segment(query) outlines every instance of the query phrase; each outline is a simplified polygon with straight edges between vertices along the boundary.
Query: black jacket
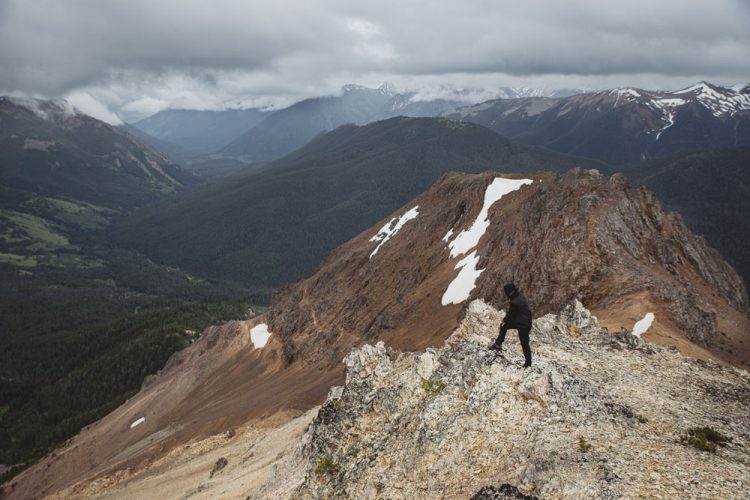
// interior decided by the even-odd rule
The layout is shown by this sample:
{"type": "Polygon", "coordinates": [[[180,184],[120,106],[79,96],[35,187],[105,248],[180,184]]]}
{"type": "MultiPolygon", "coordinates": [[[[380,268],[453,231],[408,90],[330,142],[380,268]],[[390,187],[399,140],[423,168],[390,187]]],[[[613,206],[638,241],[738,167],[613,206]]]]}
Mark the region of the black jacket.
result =
{"type": "Polygon", "coordinates": [[[532,313],[526,300],[519,290],[513,292],[510,298],[510,303],[505,317],[504,324],[510,329],[530,329],[532,325],[532,313]]]}

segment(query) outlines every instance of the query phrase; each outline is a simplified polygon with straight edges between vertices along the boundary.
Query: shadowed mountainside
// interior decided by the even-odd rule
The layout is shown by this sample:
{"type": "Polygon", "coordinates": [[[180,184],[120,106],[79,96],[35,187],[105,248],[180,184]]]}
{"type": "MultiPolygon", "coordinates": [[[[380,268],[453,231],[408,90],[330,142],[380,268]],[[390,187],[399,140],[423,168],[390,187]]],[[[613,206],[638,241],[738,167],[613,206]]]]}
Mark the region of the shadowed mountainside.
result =
{"type": "Polygon", "coordinates": [[[193,190],[137,212],[114,228],[113,237],[122,245],[142,252],[159,262],[175,265],[207,275],[273,286],[295,280],[301,275],[309,274],[330,251],[429,187],[439,176],[448,171],[480,172],[489,169],[519,172],[541,169],[564,170],[577,166],[603,168],[600,163],[561,155],[543,149],[515,144],[487,129],[470,123],[443,119],[398,117],[361,127],[346,125],[322,136],[284,158],[259,169],[193,190]]]}

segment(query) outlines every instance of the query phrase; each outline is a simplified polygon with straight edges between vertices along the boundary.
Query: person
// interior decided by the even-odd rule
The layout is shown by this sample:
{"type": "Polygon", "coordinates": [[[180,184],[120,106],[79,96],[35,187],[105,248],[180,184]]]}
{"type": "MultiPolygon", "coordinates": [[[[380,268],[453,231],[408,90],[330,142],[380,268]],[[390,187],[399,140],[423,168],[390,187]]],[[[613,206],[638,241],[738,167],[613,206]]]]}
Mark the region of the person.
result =
{"type": "Polygon", "coordinates": [[[518,332],[520,341],[525,359],[524,369],[530,367],[532,360],[530,345],[530,332],[532,325],[532,313],[525,298],[515,284],[509,283],[504,285],[504,292],[509,300],[509,307],[500,327],[498,337],[490,348],[502,352],[502,345],[506,336],[507,330],[515,328],[518,332]]]}

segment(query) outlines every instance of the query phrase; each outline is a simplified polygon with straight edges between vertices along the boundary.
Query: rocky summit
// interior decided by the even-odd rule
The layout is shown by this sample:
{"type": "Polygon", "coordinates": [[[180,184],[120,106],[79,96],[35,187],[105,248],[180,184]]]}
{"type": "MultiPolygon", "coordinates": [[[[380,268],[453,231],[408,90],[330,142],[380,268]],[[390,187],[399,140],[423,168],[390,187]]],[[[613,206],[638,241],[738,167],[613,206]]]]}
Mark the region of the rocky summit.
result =
{"type": "Polygon", "coordinates": [[[509,338],[503,355],[496,357],[488,348],[504,314],[478,299],[469,305],[465,318],[442,347],[419,353],[405,353],[385,347],[382,342],[353,349],[344,359],[347,369],[345,386],[334,387],[295,449],[273,466],[275,472],[253,498],[276,498],[281,491],[290,498],[631,498],[747,498],[750,493],[750,417],[745,406],[750,394],[750,377],[746,371],[684,357],[674,348],[647,344],[628,332],[612,334],[599,326],[597,319],[577,302],[533,322],[532,343],[535,359],[532,369],[523,369],[519,343],[509,338]],[[695,439],[701,430],[709,430],[707,440],[695,439]],[[299,484],[292,492],[288,484],[299,484]]]}

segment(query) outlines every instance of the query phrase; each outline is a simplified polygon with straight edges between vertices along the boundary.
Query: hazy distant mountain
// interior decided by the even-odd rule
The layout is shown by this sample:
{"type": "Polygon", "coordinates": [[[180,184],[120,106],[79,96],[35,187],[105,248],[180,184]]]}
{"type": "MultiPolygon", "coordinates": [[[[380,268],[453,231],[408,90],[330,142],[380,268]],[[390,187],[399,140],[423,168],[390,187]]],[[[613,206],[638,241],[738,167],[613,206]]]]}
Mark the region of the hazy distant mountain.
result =
{"type": "Polygon", "coordinates": [[[26,191],[41,196],[59,197],[116,209],[138,206],[181,188],[184,183],[195,182],[192,176],[133,136],[117,128],[78,112],[64,102],[25,100],[0,97],[0,182],[4,187],[26,191]]]}
{"type": "Polygon", "coordinates": [[[190,156],[188,152],[176,144],[159,139],[128,123],[123,124],[118,127],[147,145],[174,160],[190,156]]]}
{"type": "MultiPolygon", "coordinates": [[[[471,92],[458,89],[447,90],[434,94],[412,91],[399,93],[392,85],[386,83],[376,89],[353,85],[344,85],[342,95],[307,99],[285,109],[277,111],[222,150],[224,154],[256,161],[277,159],[312,140],[318,134],[329,131],[343,124],[361,125],[397,116],[420,117],[433,117],[442,115],[477,99],[471,92]]],[[[568,95],[568,91],[519,87],[486,91],[505,98],[538,95],[551,96],[568,95]]]]}
{"type": "Polygon", "coordinates": [[[320,133],[329,131],[341,125],[349,123],[361,125],[376,120],[383,114],[383,110],[397,94],[386,84],[375,90],[355,85],[348,85],[343,88],[342,95],[307,99],[274,113],[267,117],[255,127],[235,140],[221,151],[226,155],[246,158],[252,160],[274,160],[304,145],[320,133]]]}
{"type": "Polygon", "coordinates": [[[116,239],[126,246],[140,250],[158,261],[200,271],[205,275],[222,276],[253,283],[277,285],[311,271],[329,251],[425,189],[444,173],[450,171],[480,172],[489,169],[517,172],[542,169],[565,170],[576,165],[602,168],[600,163],[570,157],[539,148],[514,144],[486,128],[469,123],[436,118],[409,118],[399,117],[362,126],[346,125],[320,136],[302,148],[258,170],[199,188],[137,212],[116,230],[116,239]]]}
{"type": "Polygon", "coordinates": [[[0,464],[26,464],[61,443],[83,427],[117,407],[141,385],[144,376],[160,369],[170,355],[191,341],[185,330],[200,330],[220,315],[229,320],[243,314],[248,304],[237,304],[231,312],[220,301],[233,300],[245,293],[235,287],[196,279],[177,269],[161,267],[134,252],[115,248],[102,231],[114,217],[182,189],[198,180],[129,133],[78,112],[65,102],[0,98],[0,302],[0,464]]]}
{"type": "Polygon", "coordinates": [[[647,185],[653,189],[666,209],[678,211],[693,232],[704,235],[709,244],[716,248],[735,267],[746,283],[750,283],[750,255],[747,245],[750,239],[750,148],[736,148],[684,153],[640,164],[624,171],[633,183],[647,185]]]}
{"type": "Polygon", "coordinates": [[[0,240],[0,265],[9,265],[2,270],[14,275],[17,270],[34,268],[38,266],[67,267],[102,265],[77,240],[89,240],[91,233],[106,226],[113,216],[155,200],[195,182],[196,178],[122,130],[80,113],[64,102],[16,99],[0,97],[0,222],[4,235],[0,240]]]}
{"type": "Polygon", "coordinates": [[[249,130],[269,115],[269,111],[251,108],[252,109],[230,109],[219,111],[206,111],[177,109],[170,109],[159,112],[134,124],[139,129],[160,140],[177,146],[182,154],[208,154],[216,152],[249,130]]]}
{"type": "Polygon", "coordinates": [[[500,99],[462,108],[446,116],[469,120],[486,126],[512,139],[531,144],[544,146],[562,152],[595,158],[617,166],[687,150],[722,147],[750,146],[750,92],[746,86],[742,91],[702,82],[691,87],[673,92],[654,91],[626,88],[580,94],[562,98],[534,97],[518,99],[500,99]]]}

